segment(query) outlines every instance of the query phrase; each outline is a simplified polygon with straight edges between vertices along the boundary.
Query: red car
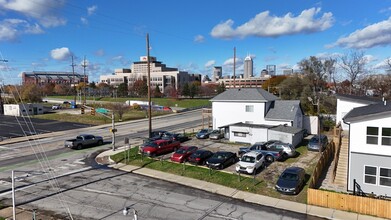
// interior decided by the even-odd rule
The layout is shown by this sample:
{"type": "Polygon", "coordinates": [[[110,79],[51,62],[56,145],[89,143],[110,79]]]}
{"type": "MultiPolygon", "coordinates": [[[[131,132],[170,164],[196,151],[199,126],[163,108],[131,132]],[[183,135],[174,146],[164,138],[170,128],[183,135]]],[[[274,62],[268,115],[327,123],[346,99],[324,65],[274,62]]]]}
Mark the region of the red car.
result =
{"type": "Polygon", "coordinates": [[[171,161],[177,162],[181,163],[188,160],[189,156],[197,150],[198,150],[198,147],[194,146],[184,146],[180,148],[171,156],[171,161]]]}
{"type": "Polygon", "coordinates": [[[157,155],[159,155],[175,151],[179,148],[180,148],[180,141],[170,140],[160,139],[162,140],[156,140],[152,142],[147,142],[142,145],[140,149],[140,153],[145,154],[148,156],[153,157],[157,155]]]}

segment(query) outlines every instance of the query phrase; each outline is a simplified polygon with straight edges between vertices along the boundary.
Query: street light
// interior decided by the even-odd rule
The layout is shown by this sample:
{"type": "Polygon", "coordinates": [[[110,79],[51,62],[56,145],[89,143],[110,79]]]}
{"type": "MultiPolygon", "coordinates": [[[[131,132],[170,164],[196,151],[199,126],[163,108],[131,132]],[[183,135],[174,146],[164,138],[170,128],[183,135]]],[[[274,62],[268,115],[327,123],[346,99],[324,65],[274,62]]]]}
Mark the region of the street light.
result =
{"type": "Polygon", "coordinates": [[[323,152],[322,151],[321,141],[321,137],[320,130],[321,132],[320,125],[320,111],[319,98],[317,97],[315,102],[315,99],[314,101],[312,97],[308,97],[309,102],[310,101],[312,105],[316,105],[317,107],[318,124],[317,128],[318,141],[319,153],[323,152]]]}
{"type": "Polygon", "coordinates": [[[136,210],[132,207],[124,207],[123,211],[122,212],[124,216],[127,216],[129,212],[129,209],[132,209],[133,211],[133,220],[137,220],[138,219],[138,215],[136,210]]]}

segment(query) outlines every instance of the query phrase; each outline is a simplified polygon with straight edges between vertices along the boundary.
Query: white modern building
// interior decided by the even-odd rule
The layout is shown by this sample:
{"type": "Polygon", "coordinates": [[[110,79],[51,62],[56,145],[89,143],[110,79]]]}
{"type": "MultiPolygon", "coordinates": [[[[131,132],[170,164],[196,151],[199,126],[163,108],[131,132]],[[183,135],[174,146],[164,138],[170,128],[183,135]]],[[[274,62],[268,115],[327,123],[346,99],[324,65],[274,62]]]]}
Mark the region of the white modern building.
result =
{"type": "MultiPolygon", "coordinates": [[[[196,80],[200,81],[201,79],[200,75],[196,74],[190,74],[184,71],[180,71],[176,68],[172,68],[168,67],[164,64],[156,59],[156,57],[150,57],[150,67],[151,87],[154,88],[158,85],[161,92],[164,92],[165,88],[171,86],[178,90],[183,84],[192,82],[196,80]]],[[[133,63],[130,69],[116,69],[115,75],[110,75],[100,76],[100,82],[101,82],[113,85],[118,85],[122,83],[127,83],[129,87],[133,86],[134,82],[141,80],[147,80],[148,68],[147,56],[141,56],[139,61],[133,63]]]]}
{"type": "Polygon", "coordinates": [[[290,140],[289,143],[298,144],[301,140],[303,136],[303,121],[304,115],[299,100],[282,100],[270,93],[260,88],[238,88],[234,89],[229,89],[211,99],[212,105],[212,115],[213,129],[224,129],[225,137],[234,142],[252,143],[262,141],[267,141],[272,137],[276,137],[277,133],[284,133],[285,138],[279,138],[282,140],[290,140]],[[284,127],[290,127],[288,130],[284,127]]]}
{"type": "Polygon", "coordinates": [[[346,114],[343,120],[349,127],[348,168],[348,172],[347,176],[348,182],[348,191],[361,189],[364,193],[387,196],[391,196],[391,105],[386,102],[378,104],[373,104],[354,108],[346,114]]]}
{"type": "Polygon", "coordinates": [[[359,96],[340,94],[336,94],[337,100],[336,124],[340,123],[342,127],[343,130],[348,130],[349,126],[347,124],[343,123],[343,119],[348,112],[355,108],[369,105],[370,104],[380,103],[380,100],[365,96],[359,96]]]}
{"type": "Polygon", "coordinates": [[[246,56],[248,57],[245,57],[244,62],[244,74],[243,72],[244,77],[242,78],[247,79],[253,77],[253,61],[251,57],[250,56],[246,56]]]}
{"type": "Polygon", "coordinates": [[[25,116],[34,115],[43,114],[44,112],[42,104],[34,103],[30,103],[26,104],[4,104],[4,115],[17,116],[25,116]]]}

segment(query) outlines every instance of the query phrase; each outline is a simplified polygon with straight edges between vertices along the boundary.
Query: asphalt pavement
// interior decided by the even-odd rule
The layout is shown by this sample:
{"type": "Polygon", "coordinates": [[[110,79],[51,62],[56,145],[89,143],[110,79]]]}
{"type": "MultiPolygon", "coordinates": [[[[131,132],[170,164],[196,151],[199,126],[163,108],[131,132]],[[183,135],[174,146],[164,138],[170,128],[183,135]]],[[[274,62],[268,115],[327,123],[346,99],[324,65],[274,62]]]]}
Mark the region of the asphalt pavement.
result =
{"type": "Polygon", "coordinates": [[[109,164],[109,167],[146,176],[180,184],[206,191],[229,197],[242,200],[247,202],[276,208],[324,218],[328,219],[343,220],[379,220],[384,219],[376,217],[338,210],[327,208],[310,205],[261,195],[239,190],[208,182],[158,171],[146,168],[123,164],[124,163],[116,163],[110,159],[110,156],[125,150],[125,147],[121,147],[114,151],[110,150],[103,152],[96,157],[96,161],[101,164],[109,164]]]}

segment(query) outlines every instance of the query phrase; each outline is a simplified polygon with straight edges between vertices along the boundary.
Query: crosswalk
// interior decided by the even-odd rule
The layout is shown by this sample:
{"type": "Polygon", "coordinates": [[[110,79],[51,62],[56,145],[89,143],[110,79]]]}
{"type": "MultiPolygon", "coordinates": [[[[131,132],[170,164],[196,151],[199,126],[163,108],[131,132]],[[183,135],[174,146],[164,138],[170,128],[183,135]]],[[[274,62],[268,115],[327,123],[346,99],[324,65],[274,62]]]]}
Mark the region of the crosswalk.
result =
{"type": "MultiPolygon", "coordinates": [[[[24,181],[28,179],[29,181],[34,182],[34,178],[38,178],[36,177],[42,178],[42,176],[46,176],[49,174],[52,176],[54,173],[56,176],[60,176],[68,174],[74,172],[91,168],[85,166],[85,163],[82,158],[73,161],[69,163],[65,163],[54,167],[51,167],[46,170],[42,171],[30,171],[32,172],[27,171],[24,173],[19,173],[17,174],[19,175],[15,176],[15,182],[19,182],[24,181]]],[[[3,179],[4,180],[0,180],[0,186],[7,186],[12,184],[11,180],[7,180],[3,179]]]]}

